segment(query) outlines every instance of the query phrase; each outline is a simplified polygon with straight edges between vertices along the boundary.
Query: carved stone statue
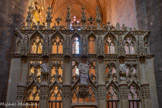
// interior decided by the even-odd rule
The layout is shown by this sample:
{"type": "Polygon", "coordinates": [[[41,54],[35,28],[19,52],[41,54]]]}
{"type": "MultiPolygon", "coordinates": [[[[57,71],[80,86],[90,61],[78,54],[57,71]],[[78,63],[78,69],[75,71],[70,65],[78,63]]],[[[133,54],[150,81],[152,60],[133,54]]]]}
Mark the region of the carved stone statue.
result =
{"type": "Polygon", "coordinates": [[[127,69],[125,64],[120,64],[119,70],[120,78],[121,81],[126,81],[126,71],[127,69]]]}
{"type": "Polygon", "coordinates": [[[41,65],[41,76],[42,84],[47,84],[48,80],[48,77],[49,71],[44,63],[41,65]]]}
{"type": "Polygon", "coordinates": [[[41,72],[43,73],[47,73],[48,75],[49,71],[44,63],[41,65],[41,72]]]}
{"type": "Polygon", "coordinates": [[[78,67],[79,69],[79,70],[80,84],[87,85],[88,83],[88,79],[89,75],[88,77],[89,70],[89,66],[87,64],[81,63],[80,63],[78,67]]]}

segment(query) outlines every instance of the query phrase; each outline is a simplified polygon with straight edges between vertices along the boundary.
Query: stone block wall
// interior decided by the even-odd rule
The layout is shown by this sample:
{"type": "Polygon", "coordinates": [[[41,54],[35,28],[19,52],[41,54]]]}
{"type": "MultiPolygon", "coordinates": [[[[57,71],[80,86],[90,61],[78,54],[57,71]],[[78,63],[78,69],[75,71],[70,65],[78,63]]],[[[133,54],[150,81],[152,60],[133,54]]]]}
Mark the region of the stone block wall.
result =
{"type": "Polygon", "coordinates": [[[25,15],[28,3],[29,0],[23,0],[23,3],[22,0],[0,0],[0,25],[1,23],[0,30],[0,102],[6,100],[7,89],[8,83],[8,79],[10,67],[10,55],[13,50],[14,50],[14,46],[15,44],[13,43],[15,38],[14,38],[13,34],[13,30],[18,27],[20,27],[20,26],[24,19],[24,15],[25,15]]]}
{"type": "Polygon", "coordinates": [[[137,18],[137,22],[140,29],[146,29],[151,31],[150,41],[151,53],[154,54],[154,66],[155,72],[156,84],[158,95],[159,107],[161,108],[162,106],[162,13],[161,15],[162,7],[162,2],[161,2],[158,0],[136,0],[136,4],[137,18]]]}

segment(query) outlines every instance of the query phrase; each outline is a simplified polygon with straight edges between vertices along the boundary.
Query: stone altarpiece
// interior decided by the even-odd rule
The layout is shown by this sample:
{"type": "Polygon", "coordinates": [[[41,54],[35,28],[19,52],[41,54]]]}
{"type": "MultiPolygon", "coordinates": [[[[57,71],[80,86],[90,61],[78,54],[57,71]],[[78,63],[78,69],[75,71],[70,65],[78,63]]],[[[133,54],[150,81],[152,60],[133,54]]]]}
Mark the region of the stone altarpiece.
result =
{"type": "Polygon", "coordinates": [[[46,24],[38,22],[37,25],[32,22],[32,7],[29,7],[28,15],[26,20],[27,24],[23,24],[22,28],[15,30],[16,42],[16,50],[12,55],[10,75],[8,90],[8,95],[7,102],[17,102],[19,108],[93,108],[154,108],[154,98],[157,98],[156,91],[154,74],[153,63],[153,55],[150,54],[148,42],[149,35],[149,31],[138,30],[137,28],[129,28],[124,25],[121,27],[118,23],[115,27],[109,24],[101,24],[101,18],[99,9],[96,10],[96,18],[86,18],[85,10],[83,6],[81,16],[80,23],[75,23],[71,24],[70,6],[67,10],[66,26],[60,25],[61,18],[59,17],[55,19],[57,23],[52,27],[51,7],[48,8],[46,20],[46,24]],[[26,106],[21,106],[22,102],[31,104],[26,106]],[[37,106],[29,106],[32,104],[37,106]]]}

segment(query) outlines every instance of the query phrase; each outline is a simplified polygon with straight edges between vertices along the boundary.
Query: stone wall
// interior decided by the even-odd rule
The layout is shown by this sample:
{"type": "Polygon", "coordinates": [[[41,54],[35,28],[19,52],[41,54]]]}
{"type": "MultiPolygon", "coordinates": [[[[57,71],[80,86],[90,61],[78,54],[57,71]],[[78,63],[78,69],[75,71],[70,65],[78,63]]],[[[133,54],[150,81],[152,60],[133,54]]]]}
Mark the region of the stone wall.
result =
{"type": "Polygon", "coordinates": [[[154,55],[154,65],[155,73],[157,88],[159,104],[160,108],[162,107],[162,15],[160,10],[162,10],[162,2],[161,2],[158,0],[136,0],[137,19],[138,25],[140,29],[146,29],[151,31],[151,36],[149,42],[150,40],[151,51],[154,55]]]}
{"type": "Polygon", "coordinates": [[[8,83],[8,78],[10,66],[10,55],[13,49],[15,44],[13,43],[15,38],[14,38],[13,34],[13,30],[18,27],[20,26],[24,19],[24,15],[25,15],[28,3],[28,0],[23,0],[23,3],[22,0],[0,0],[0,24],[1,22],[0,31],[0,102],[6,100],[7,87],[8,83]]]}

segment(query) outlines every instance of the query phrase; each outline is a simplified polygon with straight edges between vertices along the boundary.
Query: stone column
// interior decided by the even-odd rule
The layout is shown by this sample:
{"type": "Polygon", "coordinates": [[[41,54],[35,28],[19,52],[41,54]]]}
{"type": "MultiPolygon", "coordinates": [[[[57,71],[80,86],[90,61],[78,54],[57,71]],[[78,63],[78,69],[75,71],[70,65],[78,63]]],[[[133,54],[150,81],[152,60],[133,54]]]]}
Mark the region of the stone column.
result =
{"type": "Polygon", "coordinates": [[[102,85],[98,85],[98,94],[99,98],[98,96],[99,102],[99,107],[97,108],[106,108],[106,85],[104,84],[102,85]]]}
{"type": "Polygon", "coordinates": [[[147,58],[145,62],[145,68],[144,66],[145,71],[145,75],[148,83],[144,84],[141,85],[145,85],[149,84],[148,90],[151,92],[149,92],[150,94],[151,99],[150,97],[151,107],[154,108],[159,108],[157,95],[156,84],[154,72],[154,66],[153,62],[154,64],[153,59],[152,57],[148,58],[147,58]]]}
{"type": "MultiPolygon", "coordinates": [[[[39,108],[48,108],[48,98],[49,90],[48,81],[48,77],[49,71],[48,70],[43,70],[43,66],[42,65],[42,70],[40,71],[42,71],[41,75],[41,79],[42,81],[40,85],[40,95],[39,108]]],[[[44,69],[46,68],[45,65],[46,64],[41,64],[44,65],[44,69]]]]}
{"type": "Polygon", "coordinates": [[[49,88],[47,83],[44,83],[40,85],[40,95],[39,108],[48,108],[48,99],[49,89],[47,88],[49,88]]]}
{"type": "Polygon", "coordinates": [[[63,80],[63,84],[66,85],[71,85],[72,79],[71,66],[71,61],[69,56],[65,56],[64,59],[64,69],[63,80]]]}
{"type": "Polygon", "coordinates": [[[62,88],[63,95],[62,98],[63,104],[63,108],[71,108],[71,101],[72,103],[71,96],[72,98],[71,93],[71,85],[63,85],[62,88]]]}
{"type": "Polygon", "coordinates": [[[149,84],[146,77],[145,64],[145,58],[140,58],[140,60],[139,64],[140,62],[139,66],[140,78],[141,85],[142,97],[142,108],[152,108],[151,105],[150,95],[149,84]]]}
{"type": "Polygon", "coordinates": [[[27,78],[28,70],[28,66],[27,57],[22,57],[21,60],[21,67],[20,71],[21,69],[20,76],[20,80],[17,86],[17,97],[16,101],[18,106],[16,107],[19,108],[24,108],[23,103],[27,102],[26,101],[26,86],[27,78]]]}
{"type": "Polygon", "coordinates": [[[97,73],[98,71],[97,75],[98,79],[97,77],[98,87],[98,95],[99,95],[98,99],[99,105],[98,104],[99,107],[97,108],[106,108],[106,92],[105,77],[105,69],[104,65],[105,67],[104,62],[104,57],[103,56],[99,56],[98,58],[98,62],[97,67],[98,65],[98,69],[97,73]]]}
{"type": "Polygon", "coordinates": [[[12,58],[11,63],[10,71],[8,85],[7,98],[7,102],[14,103],[15,103],[17,95],[17,84],[19,84],[20,80],[21,66],[21,59],[19,58],[12,58]]]}
{"type": "Polygon", "coordinates": [[[22,59],[21,57],[21,63],[22,61],[21,66],[21,70],[20,77],[20,81],[22,84],[26,84],[27,82],[28,66],[28,64],[27,60],[28,62],[27,57],[23,57],[22,59]]]}
{"type": "Polygon", "coordinates": [[[152,108],[150,97],[150,95],[149,84],[142,84],[141,87],[142,91],[141,89],[142,93],[142,108],[152,108]]]}
{"type": "Polygon", "coordinates": [[[63,108],[70,108],[71,106],[71,101],[72,103],[71,98],[71,84],[72,80],[71,65],[71,61],[70,56],[65,56],[64,59],[64,65],[63,80],[63,86],[62,91],[63,89],[62,93],[63,91],[63,97],[61,98],[63,98],[62,102],[63,100],[63,106],[62,104],[63,108]]]}
{"type": "Polygon", "coordinates": [[[139,68],[140,80],[141,84],[147,84],[148,83],[146,78],[145,69],[145,58],[141,58],[139,62],[139,68]]]}
{"type": "Polygon", "coordinates": [[[128,95],[128,86],[126,82],[127,81],[121,81],[119,86],[120,100],[120,108],[129,108],[128,95]]]}

